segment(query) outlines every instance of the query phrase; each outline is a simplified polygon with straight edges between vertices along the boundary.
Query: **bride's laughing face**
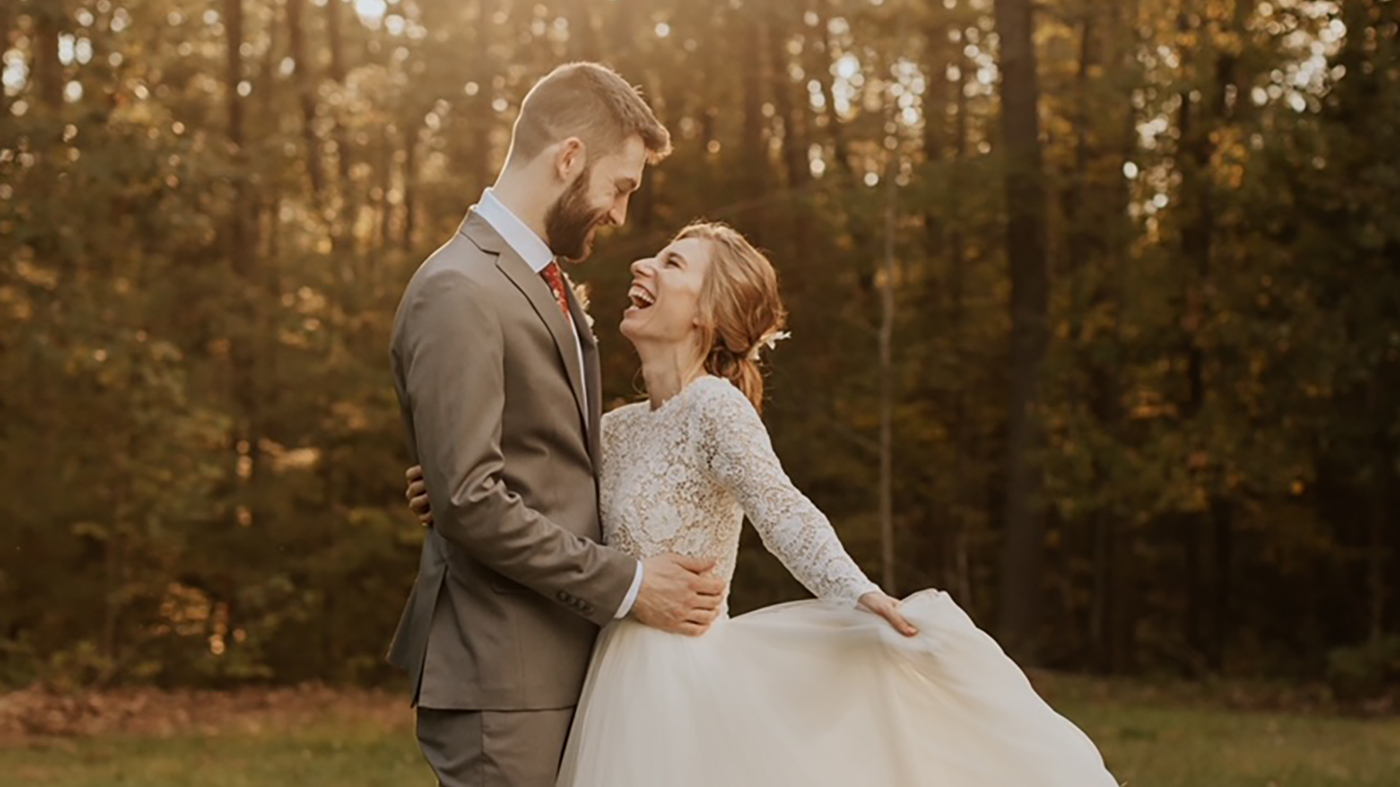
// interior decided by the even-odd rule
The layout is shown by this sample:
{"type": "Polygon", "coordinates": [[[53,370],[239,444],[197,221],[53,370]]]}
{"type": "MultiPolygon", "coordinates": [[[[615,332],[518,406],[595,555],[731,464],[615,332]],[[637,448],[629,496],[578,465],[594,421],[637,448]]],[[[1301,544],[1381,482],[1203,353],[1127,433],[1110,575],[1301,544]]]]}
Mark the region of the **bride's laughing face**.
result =
{"type": "Polygon", "coordinates": [[[630,304],[624,314],[620,332],[635,344],[641,342],[660,344],[678,343],[691,340],[701,324],[700,297],[711,260],[711,248],[708,242],[699,238],[685,238],[671,243],[655,256],[634,262],[631,267],[633,278],[628,294],[630,304]]]}

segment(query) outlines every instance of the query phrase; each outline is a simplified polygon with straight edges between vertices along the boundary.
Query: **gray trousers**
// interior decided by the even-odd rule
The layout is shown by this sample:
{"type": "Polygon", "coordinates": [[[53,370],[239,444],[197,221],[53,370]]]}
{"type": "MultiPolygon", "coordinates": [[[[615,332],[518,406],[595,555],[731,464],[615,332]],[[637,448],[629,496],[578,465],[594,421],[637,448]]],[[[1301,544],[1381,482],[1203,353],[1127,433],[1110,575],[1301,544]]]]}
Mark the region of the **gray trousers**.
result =
{"type": "Polygon", "coordinates": [[[480,711],[442,710],[419,707],[417,711],[417,737],[422,751],[436,774],[441,787],[554,787],[574,709],[527,711],[480,711]]]}

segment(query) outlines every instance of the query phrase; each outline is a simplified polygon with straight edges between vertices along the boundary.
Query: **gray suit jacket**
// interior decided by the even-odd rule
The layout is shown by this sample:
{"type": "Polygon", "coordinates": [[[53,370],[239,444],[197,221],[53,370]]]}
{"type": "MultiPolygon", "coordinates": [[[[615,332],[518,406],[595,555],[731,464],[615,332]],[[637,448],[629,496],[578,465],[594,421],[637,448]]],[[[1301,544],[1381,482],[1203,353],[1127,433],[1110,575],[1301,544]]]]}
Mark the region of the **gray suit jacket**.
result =
{"type": "Polygon", "coordinates": [[[636,560],[601,546],[596,477],[600,408],[598,350],[578,304],[569,295],[585,358],[580,370],[572,334],[548,286],[484,219],[470,211],[455,237],[428,258],[411,278],[395,317],[390,356],[412,462],[422,464],[434,518],[422,549],[419,571],[389,653],[389,662],[410,672],[414,703],[438,709],[519,710],[571,707],[578,700],[598,626],[611,620],[635,578],[636,560]],[[585,396],[584,378],[590,379],[591,396],[585,396]]]}

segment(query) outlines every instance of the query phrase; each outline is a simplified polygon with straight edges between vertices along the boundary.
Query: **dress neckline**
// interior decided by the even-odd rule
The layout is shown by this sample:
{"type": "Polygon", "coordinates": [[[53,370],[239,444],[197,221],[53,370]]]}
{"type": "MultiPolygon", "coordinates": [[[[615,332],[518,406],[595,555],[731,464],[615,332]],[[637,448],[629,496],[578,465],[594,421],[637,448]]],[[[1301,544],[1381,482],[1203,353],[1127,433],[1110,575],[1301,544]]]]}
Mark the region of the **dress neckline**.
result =
{"type": "Polygon", "coordinates": [[[664,401],[658,406],[653,408],[648,400],[641,402],[645,414],[651,416],[657,416],[666,411],[671,405],[684,397],[692,389],[704,380],[709,379],[722,379],[707,373],[698,376],[682,387],[680,391],[664,401]]]}

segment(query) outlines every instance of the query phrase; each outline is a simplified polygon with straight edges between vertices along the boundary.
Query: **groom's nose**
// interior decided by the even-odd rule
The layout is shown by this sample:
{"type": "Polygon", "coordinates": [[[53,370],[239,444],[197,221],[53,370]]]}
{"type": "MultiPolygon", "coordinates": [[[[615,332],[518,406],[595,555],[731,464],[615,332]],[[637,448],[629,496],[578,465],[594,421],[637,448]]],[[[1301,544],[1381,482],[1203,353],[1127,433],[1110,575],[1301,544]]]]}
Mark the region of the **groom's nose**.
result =
{"type": "Polygon", "coordinates": [[[628,198],[625,196],[615,201],[608,215],[614,227],[620,227],[624,225],[626,217],[628,204],[628,198]]]}
{"type": "Polygon", "coordinates": [[[634,276],[638,276],[642,275],[644,271],[649,273],[653,258],[643,258],[635,261],[630,265],[630,270],[634,276]]]}

